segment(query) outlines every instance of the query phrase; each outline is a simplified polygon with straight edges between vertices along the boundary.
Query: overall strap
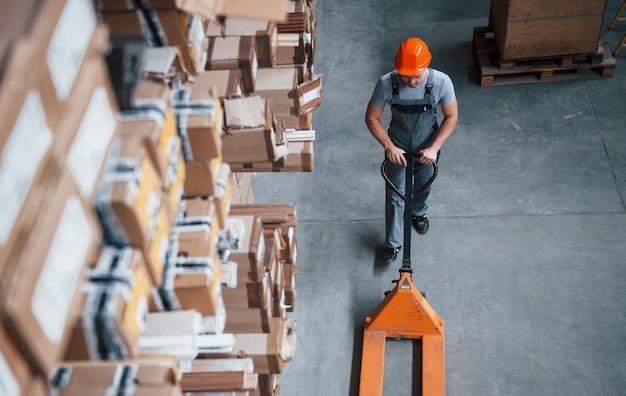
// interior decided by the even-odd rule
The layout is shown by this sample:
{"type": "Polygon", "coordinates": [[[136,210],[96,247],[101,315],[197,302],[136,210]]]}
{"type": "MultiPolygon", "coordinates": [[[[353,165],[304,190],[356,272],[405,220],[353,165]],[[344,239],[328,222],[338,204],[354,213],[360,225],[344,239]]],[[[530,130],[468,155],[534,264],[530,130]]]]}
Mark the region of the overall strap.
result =
{"type": "Polygon", "coordinates": [[[399,85],[397,81],[397,76],[396,74],[392,74],[392,95],[397,96],[399,95],[399,85]]]}
{"type": "Polygon", "coordinates": [[[425,94],[424,98],[427,99],[426,98],[430,99],[431,104],[430,105],[430,109],[432,113],[433,114],[437,114],[438,112],[437,104],[432,94],[433,82],[433,70],[430,68],[428,68],[428,77],[425,88],[425,94]]]}
{"type": "Polygon", "coordinates": [[[433,72],[431,68],[428,68],[428,79],[425,88],[425,95],[431,95],[433,86],[432,82],[433,72]]]}

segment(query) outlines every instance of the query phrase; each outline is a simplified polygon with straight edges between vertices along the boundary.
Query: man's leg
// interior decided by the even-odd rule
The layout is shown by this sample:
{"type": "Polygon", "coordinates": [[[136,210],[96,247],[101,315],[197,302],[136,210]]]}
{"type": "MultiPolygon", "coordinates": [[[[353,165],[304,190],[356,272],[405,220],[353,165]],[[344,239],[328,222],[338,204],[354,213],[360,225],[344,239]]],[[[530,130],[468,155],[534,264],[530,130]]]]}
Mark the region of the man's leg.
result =
{"type": "MultiPolygon", "coordinates": [[[[403,226],[404,204],[404,200],[388,186],[386,186],[386,196],[385,213],[386,229],[385,244],[387,248],[396,248],[402,245],[403,237],[403,226]]],[[[405,188],[406,169],[403,165],[399,165],[388,162],[385,168],[385,173],[392,183],[404,194],[405,188]]]]}

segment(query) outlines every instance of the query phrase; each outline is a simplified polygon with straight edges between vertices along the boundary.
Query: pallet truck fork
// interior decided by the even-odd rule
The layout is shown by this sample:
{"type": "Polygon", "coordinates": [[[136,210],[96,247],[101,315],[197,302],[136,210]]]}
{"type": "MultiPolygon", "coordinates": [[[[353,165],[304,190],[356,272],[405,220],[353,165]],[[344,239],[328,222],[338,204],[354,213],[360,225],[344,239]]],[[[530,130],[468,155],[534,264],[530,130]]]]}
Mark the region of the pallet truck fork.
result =
{"type": "MultiPolygon", "coordinates": [[[[404,242],[402,266],[399,271],[400,277],[391,291],[387,292],[383,300],[365,320],[359,392],[359,396],[382,396],[384,375],[385,343],[387,338],[421,340],[422,350],[422,361],[421,396],[445,396],[445,347],[444,322],[426,300],[425,296],[415,286],[411,278],[412,273],[410,256],[411,230],[413,178],[413,167],[417,154],[407,153],[406,181],[405,188],[406,194],[402,194],[385,174],[386,158],[381,167],[381,172],[387,184],[405,200],[404,219],[404,242]]],[[[437,164],[433,163],[433,176],[418,192],[425,190],[433,182],[437,175],[437,164]]]]}

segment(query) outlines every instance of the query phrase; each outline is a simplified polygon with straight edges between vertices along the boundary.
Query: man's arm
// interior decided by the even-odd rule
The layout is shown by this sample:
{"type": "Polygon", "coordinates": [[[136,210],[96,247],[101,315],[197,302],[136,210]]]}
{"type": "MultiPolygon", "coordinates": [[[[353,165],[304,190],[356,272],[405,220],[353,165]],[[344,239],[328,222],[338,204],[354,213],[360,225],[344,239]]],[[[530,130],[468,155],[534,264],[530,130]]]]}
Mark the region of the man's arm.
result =
{"type": "Polygon", "coordinates": [[[456,98],[446,104],[442,104],[441,106],[444,117],[437,135],[435,139],[430,147],[421,151],[420,154],[419,161],[425,164],[431,164],[436,161],[438,153],[444,143],[452,133],[458,121],[458,107],[456,98]]]}
{"type": "Polygon", "coordinates": [[[384,109],[375,105],[370,101],[367,108],[365,118],[365,122],[369,130],[373,136],[382,146],[385,150],[386,158],[393,163],[407,165],[404,155],[405,151],[402,149],[394,145],[389,136],[381,121],[384,109]]]}

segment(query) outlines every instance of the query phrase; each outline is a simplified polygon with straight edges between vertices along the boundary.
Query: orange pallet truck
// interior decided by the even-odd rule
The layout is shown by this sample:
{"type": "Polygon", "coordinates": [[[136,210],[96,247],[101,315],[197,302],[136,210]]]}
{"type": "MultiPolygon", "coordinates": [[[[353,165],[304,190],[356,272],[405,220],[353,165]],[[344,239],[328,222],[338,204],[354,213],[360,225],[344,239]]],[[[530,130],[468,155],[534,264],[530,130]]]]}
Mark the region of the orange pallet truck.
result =
{"type": "MultiPolygon", "coordinates": [[[[401,193],[385,173],[386,158],[381,167],[381,172],[387,184],[405,200],[404,219],[404,242],[402,266],[399,271],[400,279],[392,281],[397,285],[390,291],[386,292],[383,300],[365,320],[359,392],[359,396],[382,396],[384,375],[385,345],[387,338],[421,340],[422,352],[421,369],[422,367],[421,396],[445,396],[445,349],[444,322],[426,300],[425,295],[418,290],[413,283],[410,254],[412,209],[413,169],[418,154],[407,153],[406,182],[406,195],[401,193]]],[[[429,180],[416,194],[426,189],[433,182],[437,175],[437,164],[433,163],[433,174],[429,180]]]]}

